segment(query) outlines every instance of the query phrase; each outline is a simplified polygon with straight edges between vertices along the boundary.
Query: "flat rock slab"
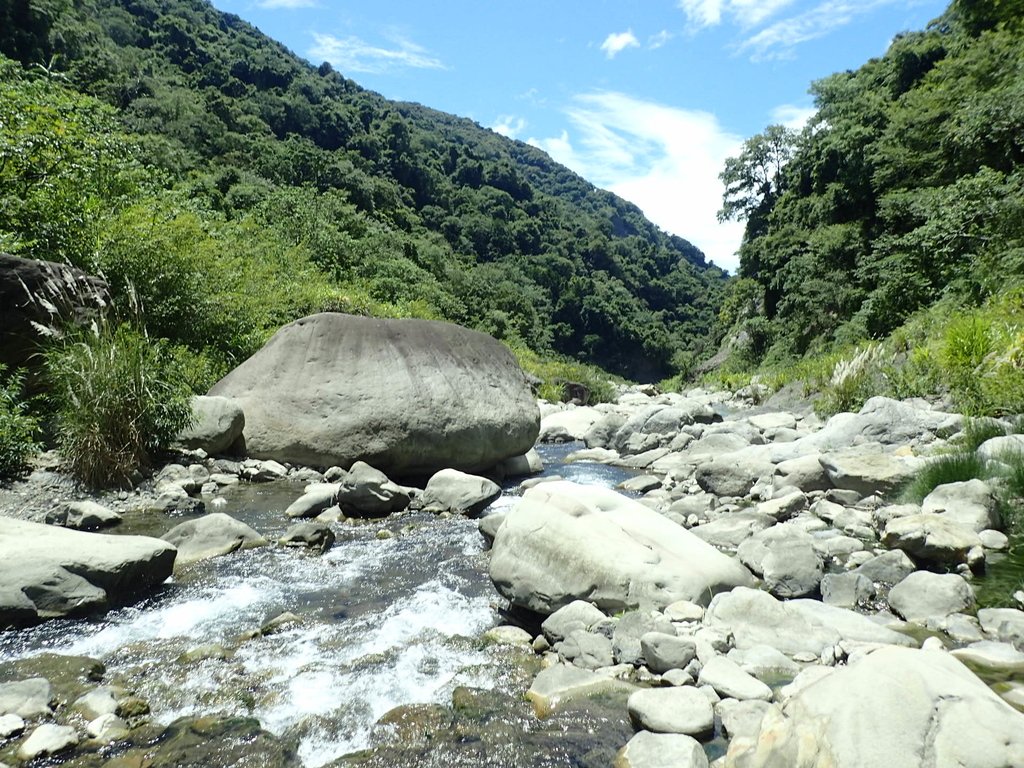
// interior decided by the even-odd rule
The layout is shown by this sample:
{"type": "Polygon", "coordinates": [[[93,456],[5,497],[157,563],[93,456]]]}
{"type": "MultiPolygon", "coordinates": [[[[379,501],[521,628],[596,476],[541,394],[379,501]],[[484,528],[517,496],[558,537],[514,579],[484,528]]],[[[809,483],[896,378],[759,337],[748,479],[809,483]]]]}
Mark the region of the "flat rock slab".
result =
{"type": "Polygon", "coordinates": [[[19,717],[28,719],[41,716],[51,715],[50,702],[52,695],[50,682],[43,678],[31,678],[29,679],[0,684],[0,715],[15,715],[19,717]]]}
{"type": "Polygon", "coordinates": [[[738,562],[642,504],[612,491],[563,481],[543,484],[528,490],[497,531],[492,547],[490,574],[499,591],[517,605],[546,615],[575,600],[587,600],[606,612],[640,607],[661,608],[679,600],[706,603],[714,594],[754,582],[750,573],[738,562]]]}
{"type": "Polygon", "coordinates": [[[169,543],[149,537],[110,535],[77,531],[7,518],[0,518],[0,561],[4,566],[0,571],[0,626],[20,626],[59,616],[74,616],[106,610],[110,603],[122,602],[145,592],[166,580],[171,575],[177,550],[169,543]]]}
{"type": "Polygon", "coordinates": [[[706,737],[714,732],[714,713],[710,700],[703,693],[692,687],[688,686],[639,690],[631,694],[627,702],[627,711],[636,728],[661,733],[683,734],[699,738],[706,737]]]}
{"type": "Polygon", "coordinates": [[[178,565],[183,565],[228,554],[237,550],[264,546],[269,542],[249,526],[224,513],[213,513],[203,517],[181,523],[166,533],[162,538],[178,547],[178,565]]]}
{"type": "Polygon", "coordinates": [[[845,768],[919,768],[924,765],[982,768],[1024,765],[1024,716],[1013,709],[951,655],[944,652],[885,647],[831,673],[794,694],[781,710],[772,707],[764,716],[757,737],[732,741],[724,763],[727,768],[767,768],[771,766],[841,766],[845,768]]]}
{"type": "Polygon", "coordinates": [[[857,446],[822,455],[819,459],[834,488],[851,490],[865,496],[873,494],[892,494],[913,478],[922,463],[919,459],[896,455],[884,451],[881,447],[857,446]]]}
{"type": "Polygon", "coordinates": [[[634,690],[635,686],[613,677],[566,664],[556,664],[539,672],[526,694],[527,699],[531,702],[538,717],[544,718],[556,710],[561,704],[571,701],[612,692],[628,693],[634,690]]]}
{"type": "Polygon", "coordinates": [[[731,698],[743,701],[748,700],[756,700],[769,701],[772,697],[772,691],[770,687],[744,671],[733,661],[723,656],[716,656],[703,665],[698,680],[698,685],[708,685],[724,698],[731,698]]]}

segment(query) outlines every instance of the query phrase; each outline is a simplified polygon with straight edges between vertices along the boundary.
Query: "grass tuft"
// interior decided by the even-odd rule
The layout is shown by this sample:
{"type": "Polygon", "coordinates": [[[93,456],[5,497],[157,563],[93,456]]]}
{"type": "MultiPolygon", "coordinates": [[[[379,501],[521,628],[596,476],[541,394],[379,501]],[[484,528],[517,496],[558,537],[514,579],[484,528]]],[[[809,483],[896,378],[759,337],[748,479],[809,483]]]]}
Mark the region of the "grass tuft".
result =
{"type": "Polygon", "coordinates": [[[938,486],[950,483],[967,481],[973,479],[984,479],[991,474],[986,462],[972,452],[970,453],[956,453],[939,456],[931,460],[923,467],[918,475],[904,490],[903,497],[908,502],[919,503],[938,486]]]}
{"type": "Polygon", "coordinates": [[[0,477],[12,477],[26,469],[28,458],[40,449],[36,439],[38,432],[38,420],[30,413],[27,401],[23,397],[24,374],[20,370],[7,375],[5,366],[0,363],[0,477]]]}

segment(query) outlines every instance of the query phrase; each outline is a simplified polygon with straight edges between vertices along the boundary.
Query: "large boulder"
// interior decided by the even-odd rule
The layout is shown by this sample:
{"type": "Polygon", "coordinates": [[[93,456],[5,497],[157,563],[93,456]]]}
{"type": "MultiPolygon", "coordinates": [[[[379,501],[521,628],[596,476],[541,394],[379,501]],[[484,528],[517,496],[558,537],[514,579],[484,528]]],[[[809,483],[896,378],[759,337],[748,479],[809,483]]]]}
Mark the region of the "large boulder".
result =
{"type": "Polygon", "coordinates": [[[474,473],[530,450],[539,432],[539,411],[524,374],[509,351],[492,337],[448,323],[422,320],[390,320],[323,312],[286,325],[258,352],[215,385],[208,394],[234,398],[245,412],[245,446],[251,456],[312,465],[349,467],[360,458],[392,476],[428,475],[447,466],[474,473]]]}
{"type": "Polygon", "coordinates": [[[212,513],[196,519],[184,522],[172,528],[162,538],[176,546],[178,550],[177,565],[183,565],[229,554],[239,549],[254,548],[267,545],[268,541],[248,525],[224,513],[212,513]]]}
{"type": "Polygon", "coordinates": [[[50,618],[79,615],[106,610],[111,603],[123,602],[161,583],[171,575],[177,550],[167,542],[143,536],[119,536],[90,533],[0,517],[0,627],[26,625],[50,618]]]}
{"type": "Polygon", "coordinates": [[[727,768],[765,768],[769,766],[867,768],[919,768],[923,766],[956,766],[960,768],[989,768],[1024,765],[1024,716],[1005,703],[959,661],[945,652],[883,647],[845,668],[840,668],[799,691],[780,709],[774,706],[765,714],[756,737],[733,739],[724,763],[727,768]]]}
{"type": "Polygon", "coordinates": [[[754,582],[750,573],[738,562],[642,504],[610,490],[558,480],[531,488],[508,514],[494,538],[489,572],[499,591],[517,605],[546,615],[576,599],[587,600],[606,612],[638,607],[664,607],[681,599],[706,604],[716,593],[754,582]]]}

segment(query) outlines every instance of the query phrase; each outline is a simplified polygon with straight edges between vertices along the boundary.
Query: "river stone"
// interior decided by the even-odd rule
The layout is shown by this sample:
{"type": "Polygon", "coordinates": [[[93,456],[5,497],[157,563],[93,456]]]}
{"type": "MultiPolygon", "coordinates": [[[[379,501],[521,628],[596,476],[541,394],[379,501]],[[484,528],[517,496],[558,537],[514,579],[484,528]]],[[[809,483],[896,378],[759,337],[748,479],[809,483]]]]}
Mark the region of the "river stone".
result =
{"type": "Polygon", "coordinates": [[[674,626],[662,616],[656,613],[642,610],[625,612],[614,626],[612,637],[612,645],[615,661],[620,664],[641,665],[644,661],[641,638],[649,633],[654,632],[665,634],[674,634],[674,626]]]}
{"type": "Polygon", "coordinates": [[[537,474],[543,471],[544,467],[543,461],[535,449],[531,449],[524,454],[504,459],[496,465],[496,472],[502,477],[511,478],[537,474]]]}
{"type": "Polygon", "coordinates": [[[69,502],[59,509],[47,513],[45,523],[73,529],[89,531],[115,525],[121,522],[122,516],[118,513],[96,502],[87,500],[69,502]]]}
{"type": "Polygon", "coordinates": [[[5,714],[0,716],[0,740],[7,739],[19,735],[24,731],[26,724],[23,718],[15,714],[5,714]]]}
{"type": "Polygon", "coordinates": [[[865,445],[842,449],[822,455],[819,459],[835,488],[851,490],[865,496],[873,494],[891,494],[911,480],[920,467],[921,462],[917,459],[885,452],[881,446],[865,445]]]}
{"type": "Polygon", "coordinates": [[[478,519],[478,529],[482,536],[489,542],[493,542],[498,530],[505,520],[507,516],[507,512],[503,510],[501,511],[493,511],[489,514],[478,519]]]}
{"type": "Polygon", "coordinates": [[[307,486],[303,494],[288,506],[284,513],[290,518],[301,518],[314,517],[335,504],[340,483],[317,483],[307,486]]]}
{"type": "Polygon", "coordinates": [[[580,407],[571,406],[564,409],[542,416],[540,423],[539,442],[570,442],[580,440],[584,437],[595,423],[601,418],[602,414],[594,408],[584,406],[580,407]]]}
{"type": "Polygon", "coordinates": [[[177,547],[178,551],[176,566],[184,565],[229,554],[239,549],[246,549],[264,546],[269,542],[248,525],[224,513],[212,513],[202,517],[179,524],[167,532],[162,538],[177,547]]]}
{"type": "Polygon", "coordinates": [[[720,719],[723,733],[730,739],[739,738],[755,738],[760,729],[760,724],[764,716],[771,706],[767,701],[752,699],[743,701],[731,698],[726,698],[715,704],[714,709],[716,716],[720,719]]]}
{"type": "Polygon", "coordinates": [[[322,521],[314,520],[297,523],[289,527],[278,541],[282,545],[292,547],[305,547],[316,550],[322,553],[330,549],[334,544],[336,537],[330,525],[322,521]]]}
{"type": "Polygon", "coordinates": [[[578,629],[571,632],[567,638],[561,642],[557,649],[559,654],[564,660],[572,662],[576,666],[586,669],[594,670],[612,666],[614,662],[612,650],[612,644],[610,639],[601,634],[578,629]]]}
{"type": "Polygon", "coordinates": [[[756,533],[749,539],[741,543],[738,550],[739,559],[756,574],[761,575],[769,592],[781,598],[801,597],[816,592],[822,579],[824,566],[822,559],[815,550],[812,536],[794,525],[778,524],[756,533]]]}
{"type": "Polygon", "coordinates": [[[794,695],[782,709],[768,709],[755,739],[733,739],[725,760],[725,768],[768,768],[772,766],[841,766],[845,768],[919,768],[925,765],[977,768],[1024,765],[1024,716],[1008,705],[952,656],[943,652],[884,647],[848,666],[840,668],[794,695]]]}
{"type": "Polygon", "coordinates": [[[941,515],[925,513],[892,519],[886,524],[882,539],[883,545],[891,549],[899,549],[926,563],[953,565],[965,562],[971,549],[981,545],[980,539],[976,533],[941,515]]]}
{"type": "Polygon", "coordinates": [[[944,484],[935,488],[922,502],[922,512],[940,514],[962,526],[978,533],[987,529],[998,529],[1001,524],[996,501],[991,489],[986,483],[978,479],[973,479],[967,481],[944,484]]]}
{"type": "Polygon", "coordinates": [[[545,637],[552,643],[563,640],[576,630],[588,630],[597,623],[606,620],[605,614],[590,603],[580,600],[576,600],[558,609],[543,621],[541,629],[545,637]]]}
{"type": "Polygon", "coordinates": [[[512,625],[501,625],[487,630],[482,637],[485,642],[498,645],[508,645],[530,647],[534,638],[526,630],[520,627],[512,625]]]}
{"type": "Polygon", "coordinates": [[[854,573],[864,576],[874,583],[893,585],[901,581],[916,570],[916,566],[906,553],[899,549],[895,549],[878,555],[866,561],[854,569],[854,573]]]}
{"type": "Polygon", "coordinates": [[[694,477],[702,490],[720,496],[732,496],[743,497],[750,493],[752,487],[762,478],[770,478],[776,469],[771,463],[755,457],[749,457],[739,452],[734,452],[715,456],[712,460],[699,464],[694,477]]]}
{"type": "Polygon", "coordinates": [[[997,551],[1003,551],[1007,549],[1009,545],[1009,538],[1003,533],[997,530],[987,529],[979,532],[979,538],[983,547],[986,549],[997,551]]]}
{"type": "Polygon", "coordinates": [[[732,698],[740,700],[757,700],[770,701],[772,697],[772,690],[765,684],[740,668],[735,662],[724,656],[716,656],[703,664],[698,680],[698,685],[708,685],[724,698],[732,698]]]}
{"type": "Polygon", "coordinates": [[[631,415],[617,432],[608,446],[623,455],[634,454],[666,445],[677,435],[683,427],[694,422],[693,415],[689,409],[660,404],[656,404],[639,409],[631,415]]]}
{"type": "Polygon", "coordinates": [[[410,499],[409,492],[403,487],[390,480],[384,472],[362,461],[355,461],[339,482],[335,500],[345,515],[361,517],[382,517],[404,509],[409,505],[410,499]]]}
{"type": "Polygon", "coordinates": [[[631,694],[627,702],[627,710],[631,720],[636,728],[659,733],[672,733],[689,735],[698,738],[709,736],[714,731],[714,713],[711,703],[703,693],[692,687],[671,687],[656,689],[641,689],[631,694]]]}
{"type": "Polygon", "coordinates": [[[45,619],[63,616],[75,616],[106,609],[110,602],[122,602],[163,582],[172,572],[176,550],[168,543],[150,537],[111,535],[76,531],[58,527],[0,517],[0,562],[6,567],[0,568],[0,627],[30,624],[45,619]]]}
{"type": "Polygon", "coordinates": [[[213,396],[196,396],[191,399],[193,423],[178,434],[174,441],[175,446],[188,450],[202,450],[211,455],[218,455],[226,452],[242,437],[245,424],[245,417],[242,407],[230,398],[213,396]]]}
{"type": "Polygon", "coordinates": [[[127,737],[131,731],[128,724],[114,713],[109,713],[100,716],[89,722],[86,726],[86,731],[89,736],[103,743],[109,743],[127,737]]]}
{"type": "Polygon", "coordinates": [[[690,528],[691,534],[716,547],[722,549],[735,550],[757,533],[771,527],[775,524],[775,520],[769,516],[757,512],[742,511],[726,512],[710,522],[690,528]]]}
{"type": "Polygon", "coordinates": [[[978,619],[983,630],[989,635],[1003,642],[1009,642],[1024,650],[1024,611],[1008,608],[983,608],[978,611],[978,619]]]}
{"type": "Polygon", "coordinates": [[[894,611],[907,620],[920,623],[929,618],[939,618],[973,609],[975,605],[974,593],[969,583],[957,574],[938,574],[925,571],[916,571],[894,586],[889,592],[888,601],[894,611]]]}
{"type": "Polygon", "coordinates": [[[873,582],[865,576],[856,571],[852,572],[831,573],[824,576],[820,584],[822,599],[825,604],[847,608],[852,608],[873,598],[876,592],[873,582]]]}
{"type": "Polygon", "coordinates": [[[438,321],[406,319],[395,320],[322,313],[287,324],[258,352],[212,387],[210,394],[234,398],[242,407],[246,417],[245,442],[249,455],[309,465],[348,467],[360,459],[393,476],[429,475],[446,466],[473,473],[488,469],[504,459],[528,452],[539,433],[539,411],[523,372],[505,346],[485,334],[438,321]]]}
{"type": "Polygon", "coordinates": [[[696,643],[691,639],[661,632],[649,632],[642,635],[640,639],[641,652],[647,666],[651,671],[659,674],[674,669],[683,669],[696,657],[696,643]]]}
{"type": "Polygon", "coordinates": [[[24,718],[29,719],[50,714],[51,686],[48,680],[41,678],[31,678],[24,680],[5,683],[0,684],[0,715],[12,714],[24,718]]]}
{"type": "Polygon", "coordinates": [[[746,649],[732,648],[726,656],[744,671],[763,682],[770,683],[782,680],[791,680],[800,672],[801,666],[777,649],[767,645],[756,645],[746,649]]]}
{"type": "Polygon", "coordinates": [[[963,648],[955,649],[950,653],[974,671],[986,674],[1012,675],[1024,672],[1024,654],[1009,643],[983,640],[973,643],[963,648]]]}
{"type": "Polygon", "coordinates": [[[86,719],[91,721],[103,715],[116,713],[117,707],[117,700],[115,696],[115,690],[107,686],[99,686],[80,697],[72,704],[72,709],[82,714],[86,719]]]}
{"type": "Polygon", "coordinates": [[[452,469],[443,469],[431,476],[423,492],[420,502],[423,509],[433,512],[452,512],[473,516],[480,512],[501,495],[501,488],[491,480],[452,469]]]}
{"type": "Polygon", "coordinates": [[[541,718],[547,717],[563,703],[617,691],[632,691],[634,686],[607,675],[579,668],[569,664],[560,663],[542,670],[534,680],[526,695],[527,699],[532,703],[536,715],[541,718]]]}
{"type": "Polygon", "coordinates": [[[700,743],[691,737],[681,734],[660,734],[647,731],[640,731],[634,735],[616,756],[613,768],[708,768],[708,759],[700,743]]]}
{"type": "Polygon", "coordinates": [[[26,762],[42,756],[54,755],[79,744],[79,738],[74,728],[47,723],[36,727],[20,746],[17,752],[17,756],[26,762]]]}
{"type": "Polygon", "coordinates": [[[987,440],[979,446],[976,452],[979,458],[986,461],[999,460],[1005,455],[1016,455],[1024,453],[1024,435],[1016,434],[1012,435],[994,437],[987,440]]]}
{"type": "Polygon", "coordinates": [[[660,608],[678,600],[706,603],[715,593],[754,581],[748,571],[739,563],[642,504],[610,490],[562,481],[539,485],[527,491],[498,530],[492,548],[490,574],[499,591],[514,604],[546,615],[576,599],[591,601],[599,608],[611,612],[642,606],[660,608]]]}
{"type": "Polygon", "coordinates": [[[775,467],[772,481],[775,488],[797,488],[805,493],[827,490],[833,487],[826,470],[819,460],[820,453],[812,453],[807,455],[794,458],[778,463],[775,467]]]}

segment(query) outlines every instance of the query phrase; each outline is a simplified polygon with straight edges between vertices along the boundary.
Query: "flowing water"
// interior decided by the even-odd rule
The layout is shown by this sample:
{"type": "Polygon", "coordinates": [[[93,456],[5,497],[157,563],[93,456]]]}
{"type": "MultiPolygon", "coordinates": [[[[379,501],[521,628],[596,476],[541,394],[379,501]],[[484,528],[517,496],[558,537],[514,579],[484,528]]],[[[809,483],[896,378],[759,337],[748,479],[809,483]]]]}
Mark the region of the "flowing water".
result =
{"type": "MultiPolygon", "coordinates": [[[[457,685],[489,690],[509,683],[503,651],[479,643],[480,633],[500,622],[503,603],[487,576],[487,553],[475,521],[456,516],[447,520],[415,512],[364,524],[335,526],[339,541],[323,556],[277,546],[251,550],[193,565],[144,602],[109,613],[100,620],[53,621],[32,629],[0,635],[0,663],[47,652],[100,658],[107,666],[108,676],[149,701],[154,719],[166,724],[182,716],[214,713],[257,717],[270,732],[295,739],[304,765],[314,768],[372,745],[373,725],[380,717],[399,705],[449,703],[457,685]],[[270,619],[288,611],[300,619],[271,633],[255,634],[270,619]]],[[[242,484],[225,493],[221,510],[251,525],[273,542],[290,523],[282,511],[302,491],[298,485],[281,482],[267,485],[242,484]]],[[[580,482],[611,487],[628,476],[626,471],[591,463],[563,465],[562,458],[578,445],[540,447],[550,473],[580,482]]],[[[127,519],[126,531],[154,533],[150,521],[127,519]]],[[[514,504],[516,490],[513,484],[492,508],[514,504]]],[[[180,520],[161,520],[165,530],[180,520]]]]}

